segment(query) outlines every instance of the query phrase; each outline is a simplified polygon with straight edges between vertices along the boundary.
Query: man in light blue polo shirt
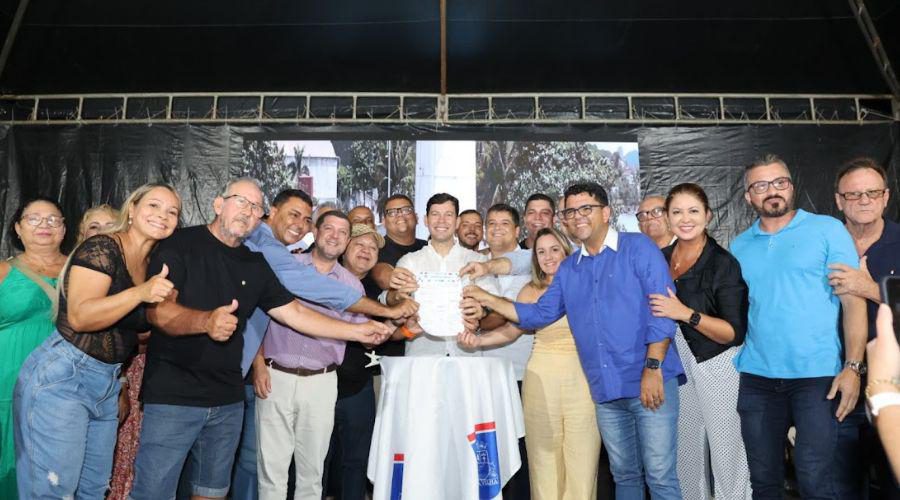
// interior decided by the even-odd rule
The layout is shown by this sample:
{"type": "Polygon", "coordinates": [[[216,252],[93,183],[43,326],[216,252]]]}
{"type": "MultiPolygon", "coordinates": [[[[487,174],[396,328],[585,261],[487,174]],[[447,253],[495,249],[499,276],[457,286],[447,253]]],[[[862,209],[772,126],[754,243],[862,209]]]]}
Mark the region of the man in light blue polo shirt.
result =
{"type": "Polygon", "coordinates": [[[850,295],[835,295],[828,281],[829,265],[842,264],[857,268],[858,258],[851,236],[837,219],[793,208],[794,188],[788,166],[776,156],[769,155],[747,167],[745,174],[745,198],[760,218],[732,242],[731,251],[739,261],[750,295],[749,325],[745,344],[734,362],[741,375],[738,406],[751,475],[754,499],[781,499],[783,483],[783,445],[786,432],[792,424],[797,430],[794,459],[801,497],[806,498],[835,499],[831,478],[836,449],[838,423],[853,409],[859,394],[860,378],[852,367],[863,360],[866,335],[866,306],[861,298],[850,295]],[[843,361],[838,333],[838,318],[842,307],[846,352],[843,361]]]}

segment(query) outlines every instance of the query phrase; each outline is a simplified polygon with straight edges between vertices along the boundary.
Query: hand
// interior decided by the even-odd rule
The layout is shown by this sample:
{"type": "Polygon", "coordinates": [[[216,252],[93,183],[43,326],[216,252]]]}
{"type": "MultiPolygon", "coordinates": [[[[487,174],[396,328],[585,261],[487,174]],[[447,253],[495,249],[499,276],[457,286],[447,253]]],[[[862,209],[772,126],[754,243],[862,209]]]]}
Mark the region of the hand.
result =
{"type": "Polygon", "coordinates": [[[130,406],[131,406],[128,394],[128,384],[123,384],[121,388],[118,400],[118,424],[121,425],[127,418],[130,412],[130,406]]]}
{"type": "Polygon", "coordinates": [[[671,289],[667,287],[668,295],[656,294],[649,294],[649,298],[652,315],[656,317],[663,317],[679,321],[688,321],[692,315],[693,311],[682,303],[671,289]]]}
{"type": "Polygon", "coordinates": [[[388,317],[392,319],[401,319],[415,315],[418,312],[419,304],[410,298],[405,298],[399,303],[389,309],[388,317]]]}
{"type": "Polygon", "coordinates": [[[462,277],[468,276],[472,281],[491,273],[488,264],[481,262],[470,262],[463,267],[459,272],[459,276],[462,277]]]}
{"type": "Polygon", "coordinates": [[[828,276],[829,280],[829,285],[832,286],[836,295],[841,295],[848,294],[874,300],[879,300],[879,291],[877,283],[873,280],[867,268],[867,257],[863,256],[860,260],[860,265],[859,269],[854,269],[847,265],[838,263],[829,265],[829,268],[833,270],[828,276]]]}
{"type": "Polygon", "coordinates": [[[353,340],[357,341],[363,344],[378,345],[384,342],[390,337],[395,329],[383,323],[370,320],[365,322],[352,325],[352,332],[353,340]]]}
{"type": "Polygon", "coordinates": [[[833,380],[831,388],[825,399],[832,400],[836,397],[838,391],[841,393],[840,402],[835,415],[839,422],[842,422],[847,415],[854,409],[860,392],[860,377],[856,372],[849,368],[844,368],[833,380]]]}
{"type": "MultiPolygon", "coordinates": [[[[900,377],[900,349],[894,332],[892,314],[890,306],[883,304],[879,308],[876,321],[877,337],[869,343],[867,349],[868,371],[868,381],[887,380],[900,377]]],[[[872,385],[872,394],[892,387],[887,384],[872,385]]]]}
{"type": "Polygon", "coordinates": [[[640,398],[642,405],[646,408],[654,411],[660,408],[665,403],[664,385],[662,373],[662,368],[656,369],[651,369],[645,368],[642,373],[640,398]]]}
{"type": "Polygon", "coordinates": [[[417,281],[415,275],[407,269],[396,267],[392,272],[389,283],[391,289],[397,290],[408,294],[414,292],[418,287],[417,281]]]}
{"type": "Polygon", "coordinates": [[[459,305],[463,318],[477,321],[483,318],[486,314],[484,309],[480,303],[473,298],[469,297],[464,297],[459,305]]]}
{"type": "Polygon", "coordinates": [[[478,319],[471,318],[467,318],[463,318],[464,327],[464,331],[468,332],[473,333],[477,332],[480,327],[480,323],[478,319]]]}
{"type": "Polygon", "coordinates": [[[419,318],[417,314],[406,319],[405,325],[409,331],[417,336],[423,334],[424,330],[419,323],[419,318]]]}
{"type": "Polygon", "coordinates": [[[272,390],[271,377],[268,366],[255,364],[252,371],[252,380],[256,396],[261,399],[266,399],[272,390]]]}
{"type": "Polygon", "coordinates": [[[170,281],[166,279],[169,271],[167,265],[163,264],[161,271],[146,281],[142,284],[138,286],[141,301],[147,303],[159,303],[166,299],[174,289],[174,284],[170,281]]]}
{"type": "Polygon", "coordinates": [[[457,335],[457,340],[458,344],[462,347],[471,350],[478,349],[481,345],[481,338],[470,331],[467,330],[457,335]]]}
{"type": "Polygon", "coordinates": [[[211,312],[206,323],[206,333],[214,340],[223,342],[228,340],[237,328],[238,318],[233,314],[238,308],[238,301],[233,298],[231,304],[217,308],[211,312]]]}
{"type": "Polygon", "coordinates": [[[469,285],[463,288],[463,297],[471,298],[475,300],[482,305],[488,305],[488,301],[489,302],[495,297],[481,288],[475,285],[469,285]]]}

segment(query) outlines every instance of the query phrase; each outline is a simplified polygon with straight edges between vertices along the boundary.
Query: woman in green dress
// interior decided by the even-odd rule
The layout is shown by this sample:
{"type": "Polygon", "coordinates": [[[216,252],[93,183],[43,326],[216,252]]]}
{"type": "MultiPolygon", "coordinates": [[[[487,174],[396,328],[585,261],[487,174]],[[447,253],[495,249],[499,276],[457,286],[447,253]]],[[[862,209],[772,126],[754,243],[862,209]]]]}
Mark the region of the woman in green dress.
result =
{"type": "Polygon", "coordinates": [[[0,499],[15,500],[17,495],[13,430],[13,393],[20,367],[31,352],[47,338],[54,328],[53,320],[56,279],[67,258],[59,250],[65,234],[64,220],[59,205],[54,201],[44,198],[35,198],[24,203],[18,208],[9,224],[11,241],[20,252],[15,258],[0,262],[0,499]]]}

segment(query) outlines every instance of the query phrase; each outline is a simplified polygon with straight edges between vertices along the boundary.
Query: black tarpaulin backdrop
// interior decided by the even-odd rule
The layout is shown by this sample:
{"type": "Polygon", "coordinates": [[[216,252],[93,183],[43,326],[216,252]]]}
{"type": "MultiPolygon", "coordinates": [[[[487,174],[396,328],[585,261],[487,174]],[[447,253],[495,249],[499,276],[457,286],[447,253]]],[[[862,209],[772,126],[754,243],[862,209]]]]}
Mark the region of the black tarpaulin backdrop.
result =
{"type": "MultiPolygon", "coordinates": [[[[599,127],[589,128],[566,127],[400,128],[374,126],[354,127],[257,127],[170,125],[48,126],[0,127],[0,217],[2,221],[1,257],[12,253],[8,234],[9,218],[22,199],[39,194],[61,200],[68,230],[67,242],[73,241],[81,214],[87,207],[105,202],[118,206],[130,190],[148,181],[164,181],[173,184],[183,196],[183,223],[190,226],[212,220],[212,200],[226,181],[240,171],[244,138],[291,139],[388,139],[447,140],[635,141],[639,143],[642,193],[664,193],[676,183],[692,181],[706,188],[715,212],[711,230],[716,238],[726,243],[749,225],[754,215],[743,200],[742,167],[767,152],[781,155],[793,169],[799,207],[815,212],[836,214],[833,190],[834,174],[841,163],[856,156],[868,155],[883,163],[890,173],[889,184],[892,193],[900,192],[900,124],[848,126],[752,126],[636,128],[599,127]]],[[[896,193],[887,214],[896,221],[898,209],[896,193]]]]}

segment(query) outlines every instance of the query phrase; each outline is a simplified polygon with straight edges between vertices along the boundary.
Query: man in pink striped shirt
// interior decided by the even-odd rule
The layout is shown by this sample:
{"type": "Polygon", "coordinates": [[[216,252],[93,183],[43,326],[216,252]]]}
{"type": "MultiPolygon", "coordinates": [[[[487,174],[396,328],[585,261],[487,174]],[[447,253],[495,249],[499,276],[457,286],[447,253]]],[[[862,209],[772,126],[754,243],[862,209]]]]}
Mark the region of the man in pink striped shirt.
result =
{"type": "MultiPolygon", "coordinates": [[[[336,369],[344,359],[345,341],[308,336],[273,321],[269,325],[261,350],[254,361],[254,382],[257,392],[257,415],[259,498],[284,500],[287,493],[288,470],[292,456],[295,456],[296,474],[295,499],[321,500],[324,463],[332,432],[337,391],[336,369]]],[[[313,266],[317,272],[364,292],[361,281],[337,262],[349,243],[351,225],[347,215],[340,211],[329,211],[316,221],[315,247],[311,253],[296,255],[297,260],[305,265],[313,266]]],[[[365,315],[331,310],[305,301],[306,306],[329,316],[353,323],[367,322],[365,315]]]]}

